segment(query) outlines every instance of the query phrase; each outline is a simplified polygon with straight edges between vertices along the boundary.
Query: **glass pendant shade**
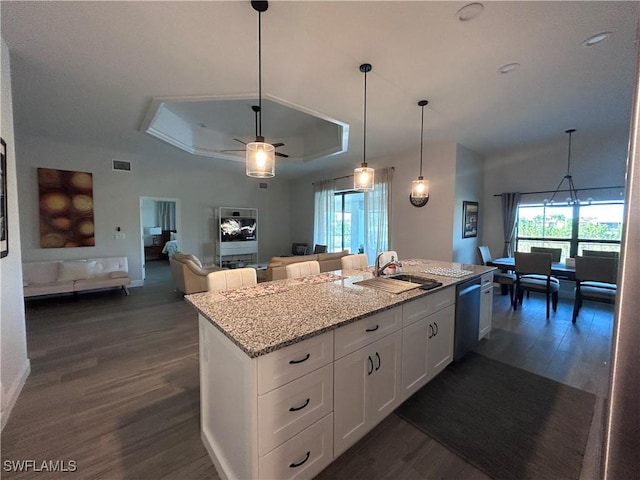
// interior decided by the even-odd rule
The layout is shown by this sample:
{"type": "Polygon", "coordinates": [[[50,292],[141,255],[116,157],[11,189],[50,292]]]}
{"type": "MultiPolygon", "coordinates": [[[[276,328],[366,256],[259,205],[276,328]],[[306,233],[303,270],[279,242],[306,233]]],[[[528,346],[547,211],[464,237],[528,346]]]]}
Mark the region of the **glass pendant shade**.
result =
{"type": "Polygon", "coordinates": [[[274,146],[268,143],[255,141],[247,144],[246,147],[246,174],[251,177],[258,178],[271,178],[275,176],[275,150],[274,146]]]}
{"type": "Polygon", "coordinates": [[[411,197],[418,199],[419,198],[429,198],[429,180],[424,180],[422,176],[419,176],[418,179],[413,181],[411,191],[411,197]]]}
{"type": "Polygon", "coordinates": [[[374,176],[375,172],[373,168],[368,167],[366,163],[362,163],[361,166],[354,169],[354,189],[358,191],[372,191],[374,188],[374,176]]]}

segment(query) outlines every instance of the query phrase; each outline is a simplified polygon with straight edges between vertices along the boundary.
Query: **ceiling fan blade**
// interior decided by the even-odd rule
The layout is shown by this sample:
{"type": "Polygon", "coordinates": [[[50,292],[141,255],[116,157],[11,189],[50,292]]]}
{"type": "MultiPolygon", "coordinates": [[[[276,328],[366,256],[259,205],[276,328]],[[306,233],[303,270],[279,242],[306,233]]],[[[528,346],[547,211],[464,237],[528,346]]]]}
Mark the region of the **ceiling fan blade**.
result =
{"type": "Polygon", "coordinates": [[[276,148],[286,145],[283,143],[275,143],[271,145],[275,146],[273,147],[276,148]]]}
{"type": "Polygon", "coordinates": [[[275,156],[277,156],[285,158],[289,158],[289,155],[282,153],[278,152],[274,152],[275,154],[275,156]]]}
{"type": "Polygon", "coordinates": [[[247,144],[243,141],[239,139],[235,138],[233,138],[233,140],[243,144],[244,145],[245,145],[247,144]]]}

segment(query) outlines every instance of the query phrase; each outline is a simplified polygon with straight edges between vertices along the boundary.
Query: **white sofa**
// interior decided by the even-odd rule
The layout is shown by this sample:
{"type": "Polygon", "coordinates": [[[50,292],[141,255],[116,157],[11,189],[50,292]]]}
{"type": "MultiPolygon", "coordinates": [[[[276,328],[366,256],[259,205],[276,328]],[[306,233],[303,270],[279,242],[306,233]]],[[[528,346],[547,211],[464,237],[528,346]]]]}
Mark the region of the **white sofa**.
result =
{"type": "Polygon", "coordinates": [[[130,283],[127,257],[105,257],[73,260],[29,262],[23,263],[23,277],[24,297],[74,292],[115,287],[123,288],[125,295],[129,294],[127,287],[130,283]]]}

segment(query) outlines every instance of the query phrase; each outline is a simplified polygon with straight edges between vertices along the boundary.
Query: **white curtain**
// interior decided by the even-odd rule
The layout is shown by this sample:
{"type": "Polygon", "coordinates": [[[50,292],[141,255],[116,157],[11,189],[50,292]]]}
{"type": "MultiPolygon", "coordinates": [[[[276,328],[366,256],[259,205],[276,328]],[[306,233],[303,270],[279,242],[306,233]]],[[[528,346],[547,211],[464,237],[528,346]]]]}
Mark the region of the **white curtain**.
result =
{"type": "Polygon", "coordinates": [[[364,196],[364,211],[367,224],[365,231],[365,252],[370,263],[372,265],[378,253],[389,249],[389,230],[391,211],[391,187],[392,181],[393,167],[381,169],[376,169],[375,176],[375,182],[373,191],[366,192],[364,196]]]}
{"type": "Polygon", "coordinates": [[[332,179],[314,183],[314,203],[315,207],[314,220],[314,244],[327,245],[327,252],[334,252],[335,222],[335,192],[336,194],[335,180],[332,179]]]}
{"type": "Polygon", "coordinates": [[[157,201],[156,220],[156,225],[161,227],[164,230],[176,230],[176,206],[175,202],[157,201]]]}

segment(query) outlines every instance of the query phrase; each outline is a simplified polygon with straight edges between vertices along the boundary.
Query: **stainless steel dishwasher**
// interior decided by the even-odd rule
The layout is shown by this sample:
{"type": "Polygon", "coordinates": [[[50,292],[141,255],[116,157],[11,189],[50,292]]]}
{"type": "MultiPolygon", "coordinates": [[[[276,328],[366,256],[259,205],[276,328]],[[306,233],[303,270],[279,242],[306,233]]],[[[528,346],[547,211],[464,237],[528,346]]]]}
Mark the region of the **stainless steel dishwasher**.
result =
{"type": "Polygon", "coordinates": [[[481,280],[480,277],[458,284],[456,288],[456,309],[454,339],[454,361],[460,360],[468,351],[472,349],[478,344],[479,326],[480,298],[481,280]]]}

